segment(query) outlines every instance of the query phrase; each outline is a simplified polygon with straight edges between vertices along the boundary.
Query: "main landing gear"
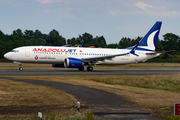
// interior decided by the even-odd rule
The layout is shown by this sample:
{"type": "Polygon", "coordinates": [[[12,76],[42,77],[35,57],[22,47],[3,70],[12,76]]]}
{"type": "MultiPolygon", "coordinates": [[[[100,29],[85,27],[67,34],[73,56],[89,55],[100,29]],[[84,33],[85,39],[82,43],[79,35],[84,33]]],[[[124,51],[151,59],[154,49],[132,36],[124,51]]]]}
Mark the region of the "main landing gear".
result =
{"type": "Polygon", "coordinates": [[[80,67],[82,68],[78,68],[80,72],[81,71],[84,71],[84,66],[80,67]]]}
{"type": "MultiPolygon", "coordinates": [[[[92,66],[88,66],[87,69],[87,71],[93,71],[93,67],[92,66]]],[[[84,66],[80,67],[82,68],[78,68],[79,71],[84,71],[84,66]]]]}

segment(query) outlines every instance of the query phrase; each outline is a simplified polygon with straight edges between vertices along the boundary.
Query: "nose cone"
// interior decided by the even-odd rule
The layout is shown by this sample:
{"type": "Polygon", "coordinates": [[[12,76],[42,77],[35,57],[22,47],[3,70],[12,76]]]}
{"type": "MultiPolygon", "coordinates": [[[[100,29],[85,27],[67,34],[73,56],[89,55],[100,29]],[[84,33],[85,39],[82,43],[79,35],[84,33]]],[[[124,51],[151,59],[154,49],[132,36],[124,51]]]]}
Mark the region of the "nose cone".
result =
{"type": "Polygon", "coordinates": [[[11,59],[11,55],[8,51],[8,53],[4,54],[4,58],[8,59],[9,61],[11,59]]]}

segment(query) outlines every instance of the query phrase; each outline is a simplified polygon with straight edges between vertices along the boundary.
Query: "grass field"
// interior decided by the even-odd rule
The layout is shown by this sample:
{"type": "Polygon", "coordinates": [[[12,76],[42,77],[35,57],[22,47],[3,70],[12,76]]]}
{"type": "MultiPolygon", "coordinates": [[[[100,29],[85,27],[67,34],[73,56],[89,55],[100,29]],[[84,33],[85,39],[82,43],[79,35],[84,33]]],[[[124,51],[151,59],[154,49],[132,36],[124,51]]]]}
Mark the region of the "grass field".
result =
{"type": "Polygon", "coordinates": [[[5,120],[20,120],[25,119],[38,120],[37,116],[37,112],[42,112],[44,117],[47,119],[55,119],[53,118],[62,119],[74,119],[78,118],[87,119],[93,119],[93,115],[90,111],[84,110],[77,114],[76,112],[77,110],[75,109],[67,113],[65,113],[74,106],[77,102],[77,100],[71,95],[61,91],[47,87],[28,84],[26,83],[17,82],[1,79],[0,80],[0,119],[5,120]]]}

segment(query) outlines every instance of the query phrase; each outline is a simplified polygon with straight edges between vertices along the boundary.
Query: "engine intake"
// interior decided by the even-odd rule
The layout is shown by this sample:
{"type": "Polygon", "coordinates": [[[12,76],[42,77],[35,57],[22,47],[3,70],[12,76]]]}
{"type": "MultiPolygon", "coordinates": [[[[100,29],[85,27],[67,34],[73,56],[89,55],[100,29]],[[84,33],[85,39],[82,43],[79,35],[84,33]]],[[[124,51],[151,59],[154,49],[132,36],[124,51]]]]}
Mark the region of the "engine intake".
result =
{"type": "Polygon", "coordinates": [[[67,68],[81,68],[83,65],[83,61],[81,59],[73,58],[66,58],[64,61],[64,66],[67,68]]]}

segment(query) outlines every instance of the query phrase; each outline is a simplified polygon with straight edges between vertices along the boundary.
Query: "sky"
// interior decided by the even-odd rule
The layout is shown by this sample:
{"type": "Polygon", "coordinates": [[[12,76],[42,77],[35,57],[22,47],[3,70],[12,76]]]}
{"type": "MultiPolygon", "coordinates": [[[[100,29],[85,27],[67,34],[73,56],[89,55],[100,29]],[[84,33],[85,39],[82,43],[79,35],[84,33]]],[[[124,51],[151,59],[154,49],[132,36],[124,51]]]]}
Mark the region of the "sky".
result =
{"type": "Polygon", "coordinates": [[[172,33],[180,36],[180,0],[0,0],[0,16],[0,30],[5,34],[12,34],[13,30],[21,29],[24,33],[25,30],[40,30],[44,34],[49,34],[50,31],[54,29],[58,31],[60,35],[67,39],[76,38],[85,33],[86,32],[90,34],[94,37],[99,36],[103,36],[106,40],[107,44],[115,43],[119,43],[120,39],[123,37],[135,38],[139,36],[142,37],[147,33],[150,28],[154,25],[156,21],[162,21],[162,25],[159,37],[163,41],[163,35],[167,33],[172,33]]]}

